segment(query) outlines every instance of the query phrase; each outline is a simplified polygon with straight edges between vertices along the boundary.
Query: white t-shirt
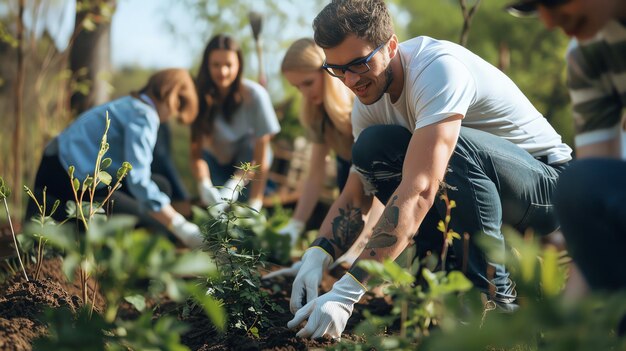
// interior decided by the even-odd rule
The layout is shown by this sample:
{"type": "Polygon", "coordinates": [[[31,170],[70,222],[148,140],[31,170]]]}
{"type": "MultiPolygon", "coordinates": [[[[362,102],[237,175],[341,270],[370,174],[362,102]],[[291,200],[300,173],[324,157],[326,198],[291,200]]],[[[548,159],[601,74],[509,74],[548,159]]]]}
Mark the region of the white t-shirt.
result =
{"type": "Polygon", "coordinates": [[[534,107],[514,83],[501,71],[460,45],[424,36],[420,36],[399,44],[399,53],[404,71],[404,85],[400,98],[392,104],[389,94],[384,94],[380,100],[371,105],[365,105],[356,99],[352,114],[353,135],[356,141],[361,131],[369,126],[382,124],[401,125],[411,131],[433,124],[457,114],[464,115],[462,125],[487,132],[510,141],[528,152],[535,157],[547,156],[549,163],[561,163],[571,160],[571,148],[562,142],[561,137],[541,114],[534,107]]]}

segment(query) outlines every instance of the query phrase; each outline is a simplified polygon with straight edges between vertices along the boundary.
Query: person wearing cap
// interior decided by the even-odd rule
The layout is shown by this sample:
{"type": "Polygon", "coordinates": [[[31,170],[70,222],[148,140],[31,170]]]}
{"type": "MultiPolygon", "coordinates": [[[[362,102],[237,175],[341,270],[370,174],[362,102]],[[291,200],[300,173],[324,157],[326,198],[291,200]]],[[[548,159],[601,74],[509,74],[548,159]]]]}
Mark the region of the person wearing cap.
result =
{"type": "Polygon", "coordinates": [[[562,175],[558,183],[555,198],[557,213],[569,253],[592,289],[608,290],[626,288],[626,265],[621,255],[626,245],[626,187],[623,180],[626,170],[624,136],[626,129],[623,110],[626,106],[626,2],[622,0],[545,0],[541,1],[519,1],[506,7],[515,16],[538,16],[548,29],[559,27],[572,39],[567,55],[567,83],[573,107],[573,115],[576,129],[575,146],[577,159],[562,175]]]}
{"type": "Polygon", "coordinates": [[[501,228],[505,222],[522,231],[532,227],[537,234],[548,234],[558,227],[552,206],[552,193],[559,176],[571,158],[571,150],[513,82],[498,69],[460,45],[423,36],[398,43],[388,10],[383,0],[334,0],[319,13],[313,22],[314,40],[325,52],[324,69],[356,94],[351,119],[355,141],[352,151],[353,167],[343,191],[332,206],[319,231],[318,237],[302,257],[302,264],[293,284],[290,306],[295,315],[287,327],[294,328],[307,321],[296,336],[316,338],[325,335],[339,339],[353,308],[366,291],[367,273],[356,264],[325,294],[318,297],[317,290],[322,271],[360,235],[346,223],[355,222],[369,209],[375,195],[386,207],[358,259],[382,261],[396,258],[411,244],[419,251],[424,237],[441,237],[437,223],[446,217],[446,201],[439,196],[444,193],[457,204],[451,216],[450,227],[455,233],[469,233],[468,250],[464,251],[462,240],[454,240],[450,249],[455,256],[446,261],[460,270],[465,255],[467,262],[467,275],[476,288],[503,310],[515,310],[516,290],[504,265],[489,260],[477,243],[486,240],[503,255],[507,252],[501,228]],[[307,304],[301,306],[306,294],[307,304]]]}

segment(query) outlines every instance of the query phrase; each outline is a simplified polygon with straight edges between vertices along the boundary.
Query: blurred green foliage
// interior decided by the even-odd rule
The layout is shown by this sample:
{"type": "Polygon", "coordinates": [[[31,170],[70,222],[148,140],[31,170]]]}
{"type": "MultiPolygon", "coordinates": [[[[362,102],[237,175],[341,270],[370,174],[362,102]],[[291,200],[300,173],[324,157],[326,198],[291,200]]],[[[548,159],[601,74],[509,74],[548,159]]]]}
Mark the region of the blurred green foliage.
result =
{"type": "MultiPolygon", "coordinates": [[[[506,2],[498,1],[482,1],[471,23],[468,43],[467,47],[482,58],[503,70],[520,88],[534,105],[549,121],[562,136],[566,143],[573,146],[573,123],[570,116],[569,98],[565,83],[565,56],[568,40],[561,32],[549,32],[538,19],[520,19],[509,15],[502,9],[506,2]]],[[[463,22],[463,18],[458,0],[420,1],[396,0],[408,12],[411,19],[406,28],[407,37],[399,40],[403,40],[420,35],[425,35],[458,43],[463,22]]],[[[472,5],[476,1],[469,0],[467,5],[472,5]]]]}

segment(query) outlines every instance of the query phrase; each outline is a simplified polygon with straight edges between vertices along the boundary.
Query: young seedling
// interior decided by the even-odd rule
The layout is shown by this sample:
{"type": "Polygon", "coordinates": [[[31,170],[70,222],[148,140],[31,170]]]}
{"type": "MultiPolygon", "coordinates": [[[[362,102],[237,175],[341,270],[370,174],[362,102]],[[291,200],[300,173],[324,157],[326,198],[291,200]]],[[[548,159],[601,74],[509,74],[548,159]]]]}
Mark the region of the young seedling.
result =
{"type": "MultiPolygon", "coordinates": [[[[46,214],[47,210],[46,207],[47,203],[46,199],[47,187],[44,187],[43,192],[42,204],[40,204],[35,195],[28,186],[24,186],[24,190],[27,194],[35,203],[40,213],[38,220],[37,220],[43,230],[45,224],[48,219],[55,213],[58,208],[60,204],[60,200],[55,201],[49,214],[46,214]]],[[[38,243],[37,252],[35,274],[34,279],[38,280],[40,274],[44,256],[44,248],[47,241],[43,235],[39,234],[35,234],[38,243]]]]}
{"type": "MultiPolygon", "coordinates": [[[[117,182],[111,187],[112,176],[105,171],[112,163],[111,158],[104,158],[104,156],[109,149],[109,145],[107,141],[107,136],[110,125],[110,121],[107,110],[105,117],[105,129],[100,144],[100,148],[96,160],[93,175],[89,175],[83,180],[82,185],[78,179],[74,177],[75,167],[70,165],[68,171],[76,204],[76,218],[81,221],[87,233],[89,232],[89,227],[92,220],[96,214],[102,212],[105,204],[107,204],[113,193],[122,186],[122,181],[133,168],[128,162],[123,162],[121,167],[117,171],[117,182]],[[108,186],[108,195],[99,203],[95,203],[96,191],[100,184],[104,184],[108,186]],[[83,207],[83,203],[86,193],[90,199],[87,205],[83,207]]],[[[95,269],[97,262],[93,262],[93,258],[85,254],[82,258],[82,263],[80,266],[80,274],[83,303],[88,304],[87,283],[91,275],[90,271],[95,269]]]]}
{"type": "MultiPolygon", "coordinates": [[[[232,331],[239,330],[248,335],[259,338],[259,327],[272,323],[265,311],[272,310],[277,311],[280,307],[271,302],[267,293],[260,289],[260,274],[256,268],[261,262],[260,245],[248,245],[254,243],[251,239],[254,235],[252,228],[258,225],[260,221],[265,221],[264,217],[255,210],[244,204],[236,202],[237,194],[225,199],[230,210],[220,213],[216,218],[210,219],[206,227],[207,245],[206,250],[216,264],[219,276],[207,279],[206,294],[220,301],[228,315],[228,328],[232,331]]],[[[241,174],[237,176],[238,181],[233,192],[240,192],[249,177],[256,167],[244,162],[239,168],[241,174]]]]}
{"type": "Polygon", "coordinates": [[[443,247],[442,247],[440,260],[442,269],[446,270],[446,260],[448,248],[452,243],[454,239],[461,239],[461,236],[456,232],[450,228],[451,214],[451,210],[456,207],[456,202],[448,198],[447,192],[444,188],[444,193],[439,197],[446,203],[446,215],[444,220],[440,220],[438,224],[437,228],[443,235],[443,247]]]}
{"type": "Polygon", "coordinates": [[[18,243],[17,239],[12,223],[6,199],[10,194],[10,189],[7,185],[2,177],[0,177],[0,199],[2,199],[7,216],[15,247],[19,262],[26,281],[29,281],[29,279],[22,261],[18,243]]]}

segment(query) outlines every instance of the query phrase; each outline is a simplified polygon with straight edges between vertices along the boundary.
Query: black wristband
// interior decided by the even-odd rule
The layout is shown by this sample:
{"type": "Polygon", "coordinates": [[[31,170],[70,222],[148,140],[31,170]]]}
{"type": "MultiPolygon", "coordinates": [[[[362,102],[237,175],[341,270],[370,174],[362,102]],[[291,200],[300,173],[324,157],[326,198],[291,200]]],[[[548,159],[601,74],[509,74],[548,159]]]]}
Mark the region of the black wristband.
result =
{"type": "Polygon", "coordinates": [[[335,251],[333,246],[331,242],[326,238],[322,237],[315,240],[312,242],[311,247],[317,246],[323,249],[324,250],[335,260],[335,251]]]}
{"type": "Polygon", "coordinates": [[[349,270],[348,273],[349,273],[363,285],[367,285],[366,284],[369,279],[369,273],[365,270],[361,268],[358,266],[359,260],[357,259],[349,270]]]}

